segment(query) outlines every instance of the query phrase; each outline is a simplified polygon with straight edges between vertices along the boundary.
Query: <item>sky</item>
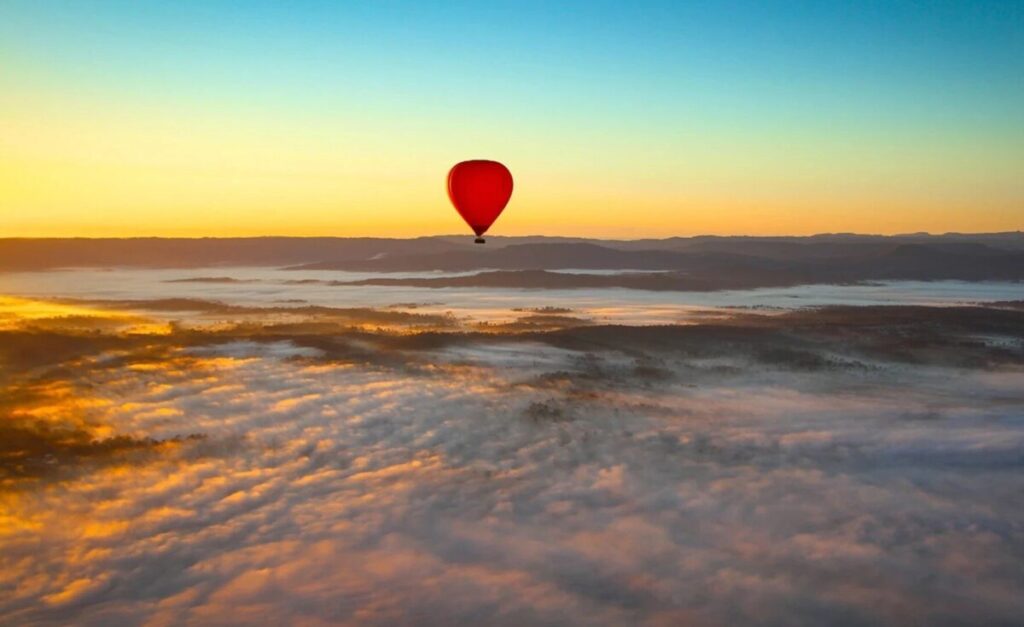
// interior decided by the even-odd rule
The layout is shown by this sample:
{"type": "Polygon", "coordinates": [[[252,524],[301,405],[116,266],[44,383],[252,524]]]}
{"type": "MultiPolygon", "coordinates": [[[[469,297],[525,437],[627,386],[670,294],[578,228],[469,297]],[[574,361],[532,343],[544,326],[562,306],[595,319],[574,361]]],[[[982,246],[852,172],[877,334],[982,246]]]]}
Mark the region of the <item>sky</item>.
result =
{"type": "Polygon", "coordinates": [[[516,188],[507,210],[490,231],[496,235],[538,234],[630,238],[704,234],[803,234],[846,231],[874,233],[1019,230],[1024,227],[1024,3],[1018,2],[452,2],[66,2],[5,0],[0,3],[0,236],[117,236],[366,235],[400,237],[468,232],[445,195],[445,174],[455,162],[476,157],[503,161],[515,176],[516,188]]]}

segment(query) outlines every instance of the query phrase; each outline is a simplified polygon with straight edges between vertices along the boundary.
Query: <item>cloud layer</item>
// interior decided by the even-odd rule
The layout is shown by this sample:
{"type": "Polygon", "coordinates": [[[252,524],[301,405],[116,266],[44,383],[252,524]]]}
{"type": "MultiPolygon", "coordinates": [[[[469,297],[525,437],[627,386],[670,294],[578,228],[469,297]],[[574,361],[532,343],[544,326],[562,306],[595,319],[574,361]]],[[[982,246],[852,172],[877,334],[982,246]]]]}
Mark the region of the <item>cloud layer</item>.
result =
{"type": "MultiPolygon", "coordinates": [[[[554,331],[449,330],[438,336],[303,325],[285,333],[272,311],[264,323],[144,335],[118,333],[24,369],[7,389],[23,395],[2,407],[10,419],[29,426],[73,424],[98,438],[122,437],[155,443],[99,459],[56,458],[52,474],[9,481],[0,495],[0,619],[17,624],[508,624],[1013,624],[1024,611],[1024,370],[1019,366],[1020,338],[1001,316],[942,311],[933,324],[952,331],[927,344],[901,328],[899,312],[827,311],[779,317],[737,317],[730,325],[642,329],[577,326],[554,331]],[[902,334],[907,345],[879,344],[877,330],[902,334]]],[[[59,336],[50,327],[30,331],[55,343],[94,338],[77,328],[59,336]]]]}

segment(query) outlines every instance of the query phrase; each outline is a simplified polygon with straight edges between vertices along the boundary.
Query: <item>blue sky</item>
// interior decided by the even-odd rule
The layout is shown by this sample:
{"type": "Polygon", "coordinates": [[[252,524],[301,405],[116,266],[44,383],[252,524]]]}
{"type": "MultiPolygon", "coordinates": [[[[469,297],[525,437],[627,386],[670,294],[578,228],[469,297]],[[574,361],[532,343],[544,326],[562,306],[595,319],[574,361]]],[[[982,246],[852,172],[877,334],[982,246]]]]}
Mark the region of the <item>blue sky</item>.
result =
{"type": "MultiPolygon", "coordinates": [[[[1012,225],[1022,201],[1018,179],[1024,158],[1024,2],[583,2],[443,2],[6,2],[0,6],[0,54],[5,60],[0,86],[10,97],[2,112],[16,122],[46,113],[58,127],[79,112],[93,112],[128,153],[149,141],[138,126],[118,126],[117,118],[191,120],[199,127],[233,128],[242,136],[331,136],[349,150],[362,141],[376,160],[387,161],[390,150],[405,183],[420,175],[414,165],[487,154],[516,161],[514,172],[549,174],[568,183],[568,192],[547,180],[531,200],[528,229],[543,228],[542,213],[559,201],[570,210],[602,202],[582,189],[594,181],[603,197],[627,197],[634,181],[640,204],[654,212],[654,230],[678,206],[690,217],[704,207],[733,211],[748,225],[759,202],[775,226],[758,223],[754,230],[791,229],[800,223],[773,213],[795,205],[798,214],[820,205],[840,229],[870,227],[844,218],[852,210],[842,197],[865,193],[864,206],[882,200],[905,217],[877,228],[969,228],[972,196],[986,198],[978,228],[1012,225]],[[731,192],[748,183],[765,194],[731,192]],[[600,189],[611,176],[615,189],[600,189]]],[[[357,157],[322,162],[325,145],[292,164],[296,169],[308,161],[342,170],[357,157]]],[[[36,172],[39,163],[25,164],[25,145],[1,146],[8,159],[36,172]]],[[[49,136],[35,143],[53,147],[48,159],[66,159],[66,149],[49,136]]],[[[27,202],[45,212],[56,204],[30,191],[27,202]]],[[[379,207],[386,213],[415,200],[412,194],[379,207]]],[[[198,142],[189,149],[202,156],[220,148],[198,142]]],[[[302,201],[295,193],[281,201],[293,207],[302,201]]],[[[229,197],[231,207],[243,207],[246,199],[229,197]]]]}

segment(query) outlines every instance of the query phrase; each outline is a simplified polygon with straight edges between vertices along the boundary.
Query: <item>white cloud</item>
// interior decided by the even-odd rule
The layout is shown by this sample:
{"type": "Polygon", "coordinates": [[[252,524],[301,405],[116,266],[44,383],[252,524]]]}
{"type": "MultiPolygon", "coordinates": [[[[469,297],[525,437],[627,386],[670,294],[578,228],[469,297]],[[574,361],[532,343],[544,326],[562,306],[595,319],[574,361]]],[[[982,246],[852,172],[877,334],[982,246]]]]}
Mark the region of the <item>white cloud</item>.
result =
{"type": "MultiPolygon", "coordinates": [[[[1011,622],[1023,614],[1024,436],[1024,373],[951,375],[951,371],[891,368],[881,373],[788,374],[755,370],[641,386],[622,380],[589,382],[590,396],[572,388],[524,384],[543,372],[584,367],[577,352],[532,346],[448,350],[434,360],[463,364],[415,374],[317,361],[319,353],[284,343],[241,342],[185,351],[153,368],[102,368],[79,374],[109,404],[96,404],[92,419],[130,435],[163,438],[199,432],[208,436],[137,463],[105,466],[71,480],[7,495],[0,525],[0,616],[13,623],[252,623],[483,624],[876,623],[1011,622]],[[558,420],[531,419],[525,412],[532,402],[565,410],[558,420]]],[[[617,353],[594,356],[618,368],[627,362],[617,353]]]]}

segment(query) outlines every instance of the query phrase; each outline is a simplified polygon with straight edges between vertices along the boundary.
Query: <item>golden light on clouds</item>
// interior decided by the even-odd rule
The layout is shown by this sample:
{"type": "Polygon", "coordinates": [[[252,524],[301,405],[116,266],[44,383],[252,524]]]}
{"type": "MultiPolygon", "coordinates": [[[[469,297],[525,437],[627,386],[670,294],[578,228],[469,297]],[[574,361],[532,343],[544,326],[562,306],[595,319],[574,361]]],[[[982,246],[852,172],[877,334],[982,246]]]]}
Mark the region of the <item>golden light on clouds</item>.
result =
{"type": "Polygon", "coordinates": [[[0,296],[0,330],[8,330],[29,327],[38,329],[48,327],[76,331],[106,329],[128,334],[149,335],[164,335],[170,333],[171,329],[168,322],[156,321],[148,317],[123,311],[104,309],[100,307],[50,300],[43,300],[4,296],[0,296]]]}

